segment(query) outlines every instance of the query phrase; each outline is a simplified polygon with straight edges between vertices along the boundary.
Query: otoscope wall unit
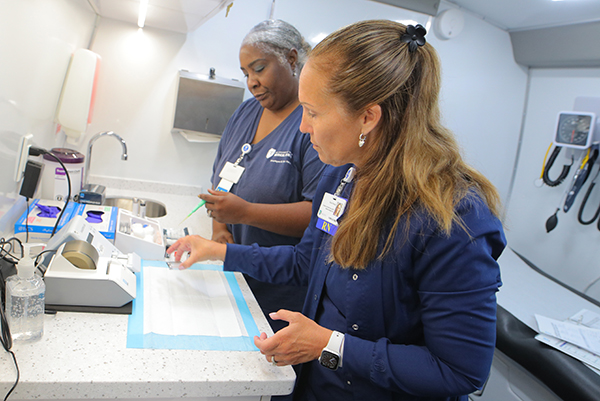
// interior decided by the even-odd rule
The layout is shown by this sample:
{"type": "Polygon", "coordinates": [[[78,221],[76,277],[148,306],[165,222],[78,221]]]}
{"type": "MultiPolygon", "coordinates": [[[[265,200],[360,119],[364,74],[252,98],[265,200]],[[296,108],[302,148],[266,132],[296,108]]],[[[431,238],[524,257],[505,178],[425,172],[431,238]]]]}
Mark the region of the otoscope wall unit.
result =
{"type": "MultiPolygon", "coordinates": [[[[550,187],[555,187],[567,180],[567,186],[562,193],[560,200],[555,211],[547,220],[545,226],[548,233],[554,229],[558,223],[558,213],[562,210],[565,214],[571,209],[578,194],[588,179],[598,157],[600,142],[600,97],[582,97],[576,97],[573,111],[562,111],[558,113],[555,129],[553,133],[552,142],[545,156],[540,182],[550,187]],[[551,170],[559,154],[564,147],[563,156],[565,160],[559,175],[553,174],[557,178],[551,178],[551,170]],[[570,176],[572,165],[575,171],[570,179],[566,178],[570,176]],[[554,145],[553,153],[549,152],[554,145]]],[[[589,224],[597,218],[600,208],[591,220],[584,218],[583,210],[594,187],[598,172],[596,172],[580,206],[577,220],[584,225],[589,224]]]]}
{"type": "Polygon", "coordinates": [[[557,146],[579,149],[586,149],[590,147],[592,143],[600,142],[600,97],[588,97],[580,96],[575,99],[573,111],[565,111],[559,112],[553,139],[553,143],[557,146]]]}

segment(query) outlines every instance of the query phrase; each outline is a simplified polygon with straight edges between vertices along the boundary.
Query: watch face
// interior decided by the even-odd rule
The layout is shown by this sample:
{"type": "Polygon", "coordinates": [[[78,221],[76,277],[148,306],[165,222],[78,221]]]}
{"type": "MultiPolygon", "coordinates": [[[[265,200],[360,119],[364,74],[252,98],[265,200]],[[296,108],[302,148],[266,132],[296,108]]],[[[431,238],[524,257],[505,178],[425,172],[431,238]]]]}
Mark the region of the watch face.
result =
{"type": "Polygon", "coordinates": [[[339,361],[339,356],[326,350],[323,350],[319,359],[320,364],[330,369],[335,370],[337,369],[339,361]]]}
{"type": "Polygon", "coordinates": [[[591,133],[592,123],[592,115],[578,114],[560,113],[555,140],[558,143],[581,147],[585,147],[587,145],[588,139],[591,133]]]}

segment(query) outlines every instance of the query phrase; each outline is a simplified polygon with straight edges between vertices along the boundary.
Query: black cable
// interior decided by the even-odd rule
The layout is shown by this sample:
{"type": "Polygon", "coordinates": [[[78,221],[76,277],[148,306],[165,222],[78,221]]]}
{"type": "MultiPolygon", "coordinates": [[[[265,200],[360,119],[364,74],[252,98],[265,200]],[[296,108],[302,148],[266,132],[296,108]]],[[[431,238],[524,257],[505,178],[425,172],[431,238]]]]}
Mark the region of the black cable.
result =
{"type": "Polygon", "coordinates": [[[580,224],[584,225],[588,225],[592,223],[597,219],[600,214],[600,204],[598,207],[595,213],[591,219],[587,221],[583,220],[583,213],[584,209],[589,197],[592,192],[595,185],[595,182],[593,181],[588,188],[580,206],[578,214],[578,220],[580,224]]]}
{"type": "Polygon", "coordinates": [[[56,155],[41,148],[31,147],[28,154],[36,156],[42,154],[50,156],[56,160],[60,164],[64,171],[67,178],[68,188],[68,192],[63,209],[61,211],[55,224],[52,232],[50,236],[51,238],[55,233],[58,225],[61,220],[64,213],[66,209],[71,196],[71,182],[69,174],[67,169],[62,161],[56,155]]]}
{"type": "Polygon", "coordinates": [[[16,237],[12,237],[7,240],[0,238],[0,257],[7,262],[14,265],[18,263],[19,258],[10,253],[12,250],[12,246],[11,241],[16,241],[20,245],[21,251],[21,257],[25,256],[24,255],[24,248],[22,242],[16,237]],[[7,244],[11,247],[7,250],[3,247],[7,244]],[[7,258],[8,255],[12,260],[7,258]]]}
{"type": "Polygon", "coordinates": [[[556,180],[549,179],[549,172],[562,148],[563,147],[556,146],[553,151],[544,169],[542,177],[544,183],[550,187],[554,187],[560,185],[568,175],[573,161],[572,161],[571,165],[564,165],[560,175],[556,180]]]}
{"type": "Polygon", "coordinates": [[[51,250],[45,250],[39,253],[36,257],[34,261],[34,264],[36,267],[40,272],[43,278],[45,275],[46,270],[43,270],[39,267],[42,266],[42,262],[38,262],[39,259],[41,255],[42,255],[45,253],[54,252],[54,253],[58,250],[54,249],[49,249],[51,250]]]}
{"type": "MultiPolygon", "coordinates": [[[[1,268],[0,271],[0,296],[1,300],[0,305],[0,342],[5,350],[12,355],[17,375],[15,382],[5,396],[3,401],[6,401],[18,385],[20,378],[20,372],[15,353],[11,349],[13,344],[12,337],[6,316],[5,309],[5,300],[6,288],[4,275],[1,268]]],[[[10,254],[12,247],[11,241],[17,241],[21,248],[21,258],[24,258],[24,248],[22,243],[17,237],[13,237],[6,240],[0,237],[0,254],[5,261],[12,264],[17,264],[18,260],[10,260],[5,257],[7,256],[16,259],[15,255],[10,254]],[[10,247],[10,251],[4,248],[7,243],[10,247]],[[6,255],[2,255],[3,252],[6,255]]],[[[47,250],[39,253],[35,259],[36,262],[43,253],[50,252],[55,252],[55,250],[47,250]]]]}
{"type": "MultiPolygon", "coordinates": [[[[578,214],[578,220],[580,224],[584,225],[588,225],[597,219],[600,214],[600,204],[595,213],[591,219],[587,221],[583,220],[583,212],[585,208],[587,202],[594,188],[596,179],[600,173],[600,169],[599,169],[587,190],[585,195],[580,206],[578,214]]],[[[586,176],[582,184],[583,185],[589,176],[592,169],[599,155],[599,149],[594,149],[591,156],[588,161],[589,168],[587,171],[586,176]]],[[[598,228],[600,231],[600,224],[598,228]]]]}
{"type": "Polygon", "coordinates": [[[20,373],[18,365],[15,354],[12,350],[8,350],[8,352],[12,355],[16,370],[17,374],[16,380],[15,381],[13,385],[6,395],[4,399],[4,401],[6,401],[18,384],[20,377],[20,373]]]}
{"type": "MultiPolygon", "coordinates": [[[[0,268],[0,296],[2,300],[0,310],[0,341],[4,349],[11,354],[16,368],[17,376],[13,385],[4,398],[4,401],[6,401],[18,384],[20,377],[20,373],[16,357],[13,351],[11,350],[12,346],[12,337],[6,316],[4,311],[5,307],[4,303],[6,290],[4,276],[0,268]]],[[[10,244],[11,240],[15,239],[22,245],[18,239],[12,238],[6,241],[1,237],[0,242],[2,251],[4,252],[4,244],[10,244]]],[[[17,263],[10,261],[3,257],[6,260],[10,263],[17,263]]],[[[6,254],[10,254],[7,250],[6,254]]]]}
{"type": "Polygon", "coordinates": [[[26,197],[26,204],[27,206],[25,218],[26,238],[26,243],[29,242],[28,220],[29,218],[30,209],[29,204],[29,199],[30,198],[26,197]]]}

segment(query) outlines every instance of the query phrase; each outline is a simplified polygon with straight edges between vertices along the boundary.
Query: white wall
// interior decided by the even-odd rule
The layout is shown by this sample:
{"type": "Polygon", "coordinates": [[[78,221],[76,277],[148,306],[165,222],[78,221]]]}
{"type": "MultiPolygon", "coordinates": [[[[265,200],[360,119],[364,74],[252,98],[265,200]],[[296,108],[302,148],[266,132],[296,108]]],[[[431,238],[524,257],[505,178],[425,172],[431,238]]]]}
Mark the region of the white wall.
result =
{"type": "MultiPolygon", "coordinates": [[[[545,229],[545,222],[556,210],[576,168],[572,167],[569,177],[559,186],[552,188],[547,186],[537,187],[534,182],[541,174],[544,157],[554,133],[557,115],[561,111],[573,110],[575,98],[579,96],[591,96],[600,97],[600,69],[532,69],[528,104],[523,134],[522,147],[515,182],[514,191],[510,201],[507,222],[507,234],[510,246],[543,270],[569,285],[581,291],[600,276],[600,232],[596,227],[596,223],[585,226],[578,223],[577,214],[585,192],[597,171],[597,166],[593,169],[592,174],[576,199],[574,204],[568,213],[559,212],[557,227],[548,234],[545,229]]],[[[594,213],[600,201],[600,181],[595,189],[586,206],[585,220],[589,220],[594,213]]],[[[563,164],[568,163],[562,150],[549,176],[554,179],[558,176],[563,164]]],[[[600,290],[587,293],[600,301],[600,290]]]]}
{"type": "MultiPolygon", "coordinates": [[[[272,0],[236,0],[227,17],[224,10],[193,32],[186,35],[148,28],[139,33],[135,26],[112,20],[101,20],[91,49],[102,56],[102,70],[93,121],[84,139],[84,144],[98,131],[113,130],[126,140],[130,157],[127,162],[120,161],[118,144],[111,139],[103,139],[95,143],[90,175],[96,175],[208,186],[216,144],[187,143],[179,134],[170,134],[177,72],[180,68],[205,74],[213,66],[222,77],[244,79],[239,69],[238,53],[240,41],[251,27],[269,16],[272,0]]],[[[499,188],[504,198],[507,194],[517,142],[524,99],[526,75],[514,62],[508,34],[480,20],[467,15],[465,30],[458,38],[448,41],[439,41],[432,32],[427,38],[439,51],[444,69],[443,112],[448,124],[458,136],[469,161],[484,172],[499,188]]],[[[414,20],[425,25],[429,19],[425,15],[366,0],[303,0],[277,0],[273,16],[294,24],[309,40],[360,19],[383,18],[402,20],[414,20]]]]}
{"type": "MultiPolygon", "coordinates": [[[[177,70],[182,69],[205,73],[213,66],[221,77],[244,79],[239,69],[238,53],[240,41],[252,26],[269,17],[273,0],[236,0],[227,17],[224,10],[193,32],[185,35],[148,27],[140,32],[134,25],[108,19],[99,20],[90,49],[102,56],[102,61],[93,120],[79,146],[69,146],[85,153],[87,142],[96,133],[111,129],[127,141],[129,161],[120,161],[120,148],[115,140],[103,138],[95,143],[90,176],[102,176],[208,186],[216,144],[187,143],[182,136],[170,132],[176,86],[177,70]]],[[[468,161],[489,177],[506,200],[516,152],[526,87],[526,72],[514,62],[508,33],[467,14],[463,33],[450,41],[438,40],[431,28],[426,38],[439,51],[443,69],[442,112],[447,125],[456,133],[468,161]]],[[[17,75],[12,92],[0,85],[0,100],[30,92],[47,97],[43,116],[22,118],[22,114],[36,112],[33,104],[22,105],[18,110],[10,110],[10,102],[3,101],[0,117],[10,112],[8,121],[0,121],[0,130],[9,129],[19,135],[32,132],[38,145],[48,147],[64,145],[62,136],[53,134],[52,116],[63,77],[48,78],[45,68],[53,63],[61,64],[62,77],[71,51],[78,47],[86,47],[94,24],[93,16],[84,1],[70,0],[0,0],[0,21],[9,23],[1,28],[0,47],[13,46],[13,53],[20,54],[30,48],[37,49],[36,54],[46,54],[41,66],[27,74],[23,72],[23,57],[8,57],[11,62],[0,65],[0,82],[9,83],[17,75]],[[42,21],[59,31],[43,39],[44,30],[37,26],[42,21]],[[53,50],[48,42],[57,38],[64,49],[60,52],[53,50]],[[44,82],[45,86],[32,85],[24,76],[44,82]],[[33,38],[28,32],[36,32],[33,38]]],[[[306,38],[314,41],[342,26],[361,19],[384,18],[403,21],[412,20],[425,25],[431,21],[428,16],[367,0],[276,0],[273,16],[295,24],[306,38]]],[[[451,5],[443,2],[441,10],[451,5]]]]}
{"type": "Polygon", "coordinates": [[[0,0],[0,75],[0,194],[3,196],[17,191],[14,174],[17,147],[21,136],[27,133],[33,133],[38,146],[49,146],[53,144],[54,128],[53,119],[60,92],[72,52],[78,48],[87,47],[93,27],[95,16],[86,1],[74,0],[0,0]]]}

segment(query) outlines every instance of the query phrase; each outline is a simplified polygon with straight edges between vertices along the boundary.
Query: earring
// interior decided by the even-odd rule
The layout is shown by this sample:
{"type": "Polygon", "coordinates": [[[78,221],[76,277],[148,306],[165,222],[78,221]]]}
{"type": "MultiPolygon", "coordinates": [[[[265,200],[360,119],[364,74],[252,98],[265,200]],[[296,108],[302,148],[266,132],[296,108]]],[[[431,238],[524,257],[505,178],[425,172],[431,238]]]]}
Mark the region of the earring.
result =
{"type": "Polygon", "coordinates": [[[359,144],[358,142],[359,147],[363,147],[363,146],[365,143],[366,138],[366,134],[362,133],[361,133],[359,137],[359,144]]]}
{"type": "Polygon", "coordinates": [[[294,68],[293,72],[292,76],[293,75],[294,78],[296,75],[296,71],[294,68]]]}

